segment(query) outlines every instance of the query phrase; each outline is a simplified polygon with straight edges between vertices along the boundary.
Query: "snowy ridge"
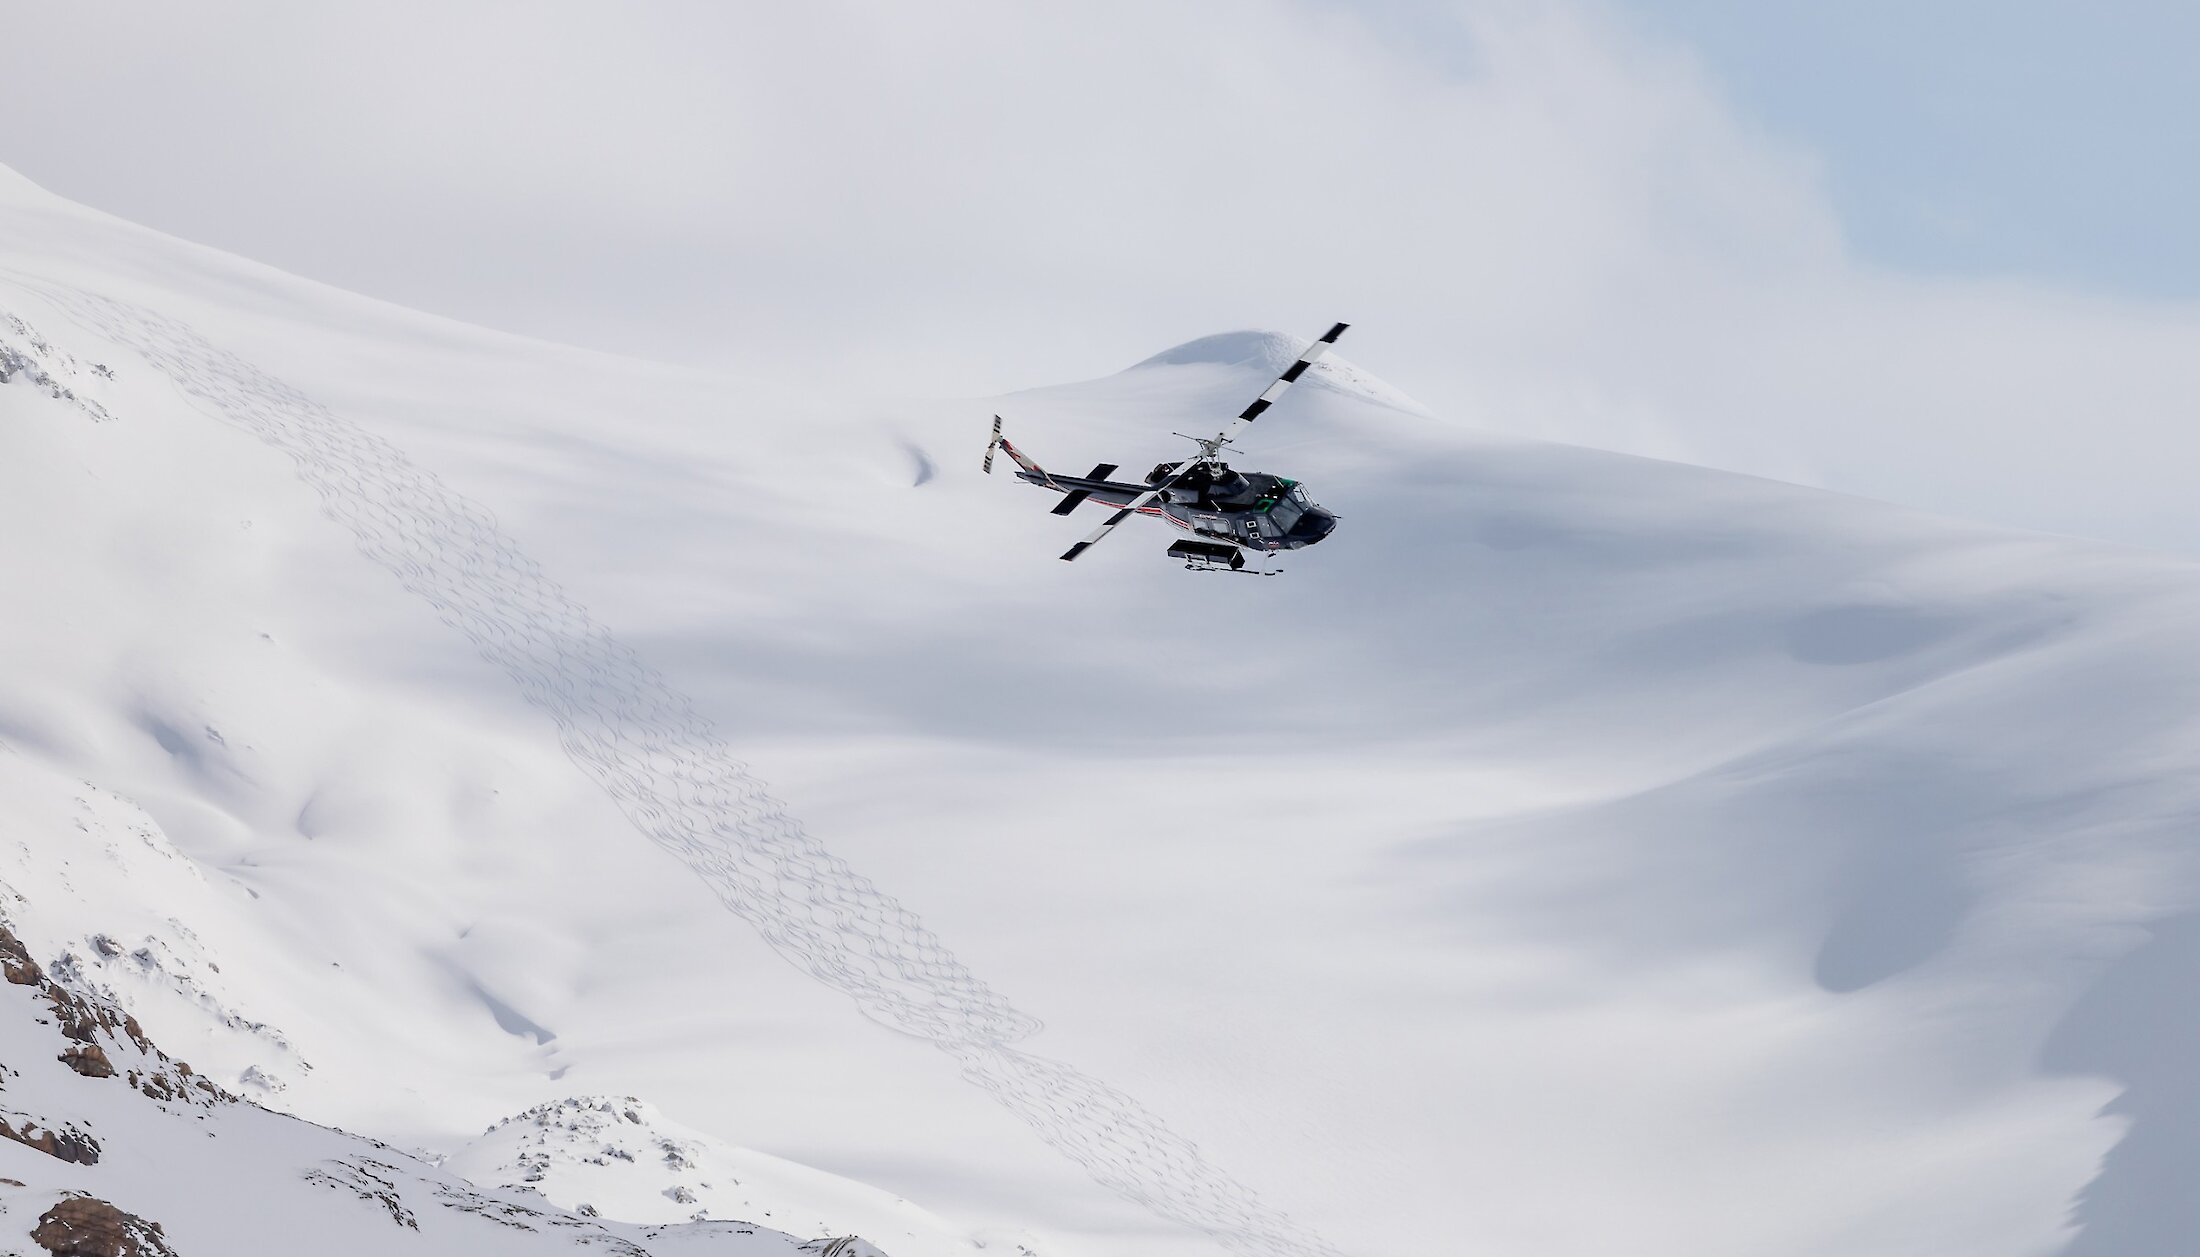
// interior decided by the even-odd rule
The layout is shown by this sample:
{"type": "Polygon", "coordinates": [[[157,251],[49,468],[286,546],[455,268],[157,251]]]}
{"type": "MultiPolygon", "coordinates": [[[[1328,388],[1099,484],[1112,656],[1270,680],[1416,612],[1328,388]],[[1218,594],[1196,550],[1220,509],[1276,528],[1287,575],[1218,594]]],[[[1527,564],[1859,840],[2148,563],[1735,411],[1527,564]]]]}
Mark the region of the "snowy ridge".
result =
{"type": "Polygon", "coordinates": [[[859,1251],[841,1237],[803,1238],[740,1221],[642,1228],[549,1207],[533,1193],[484,1191],[403,1151],[261,1109],[226,1093],[156,1047],[120,1008],[70,992],[41,971],[13,935],[0,929],[0,1052],[9,1063],[0,1077],[0,1234],[28,1235],[53,1254],[132,1253],[140,1257],[195,1257],[202,1253],[299,1251],[353,1257],[401,1251],[448,1257],[537,1257],[578,1252],[624,1257],[680,1257],[700,1251],[727,1257],[787,1257],[833,1249],[859,1251]]]}
{"type": "MultiPolygon", "coordinates": [[[[1233,367],[1255,376],[1274,376],[1290,365],[1304,347],[1299,340],[1278,331],[1250,330],[1209,335],[1186,342],[1136,363],[1127,371],[1136,372],[1165,367],[1233,367]]],[[[1356,366],[1347,358],[1331,352],[1313,365],[1304,382],[1418,416],[1430,417],[1428,409],[1388,382],[1356,366]]]]}
{"type": "Polygon", "coordinates": [[[969,973],[916,917],[810,838],[727,749],[691,704],[518,551],[485,511],[451,494],[393,447],[161,315],[102,297],[24,281],[68,315],[141,356],[216,418],[238,426],[285,453],[370,558],[387,568],[516,682],[529,701],[556,721],[566,753],[613,797],[641,831],[679,857],[790,962],[854,1000],[865,1015],[899,1032],[927,1040],[956,1058],[964,1073],[1105,1186],[1236,1251],[1278,1257],[1335,1257],[1337,1251],[1259,1199],[1128,1094],[1062,1063],[1008,1048],[1041,1027],[969,973]]]}
{"type": "Polygon", "coordinates": [[[666,1120],[654,1107],[634,1097],[589,1096],[543,1104],[499,1122],[442,1164],[480,1186],[533,1190],[567,1211],[643,1223],[739,1218],[802,1235],[857,1236],[897,1257],[972,1257],[980,1252],[1037,1257],[1036,1240],[965,1233],[900,1199],[774,1157],[729,1145],[707,1134],[666,1120]]]}

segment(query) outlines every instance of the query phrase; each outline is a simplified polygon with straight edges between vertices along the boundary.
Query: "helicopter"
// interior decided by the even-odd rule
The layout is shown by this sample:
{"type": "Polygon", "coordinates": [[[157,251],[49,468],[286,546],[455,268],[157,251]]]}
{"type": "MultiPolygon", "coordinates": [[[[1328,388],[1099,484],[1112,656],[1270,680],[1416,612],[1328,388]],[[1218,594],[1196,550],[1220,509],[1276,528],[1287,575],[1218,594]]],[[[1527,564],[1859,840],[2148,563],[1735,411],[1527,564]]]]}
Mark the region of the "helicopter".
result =
{"type": "MultiPolygon", "coordinates": [[[[1052,475],[1004,437],[1002,417],[995,415],[983,471],[992,474],[995,449],[1006,452],[1019,468],[1018,479],[1063,494],[1051,513],[1067,516],[1088,499],[1118,508],[1094,531],[1059,557],[1073,562],[1134,514],[1162,519],[1191,535],[1174,541],[1165,553],[1193,570],[1275,575],[1274,569],[1246,572],[1246,549],[1267,556],[1319,543],[1335,529],[1339,517],[1314,502],[1299,481],[1265,473],[1237,471],[1221,460],[1221,451],[1234,443],[1230,428],[1212,438],[1186,437],[1199,447],[1189,460],[1156,464],[1141,483],[1111,479],[1119,465],[1102,462],[1083,477],[1052,475]]],[[[1336,322],[1236,418],[1235,424],[1251,424],[1332,347],[1349,325],[1336,322]]]]}

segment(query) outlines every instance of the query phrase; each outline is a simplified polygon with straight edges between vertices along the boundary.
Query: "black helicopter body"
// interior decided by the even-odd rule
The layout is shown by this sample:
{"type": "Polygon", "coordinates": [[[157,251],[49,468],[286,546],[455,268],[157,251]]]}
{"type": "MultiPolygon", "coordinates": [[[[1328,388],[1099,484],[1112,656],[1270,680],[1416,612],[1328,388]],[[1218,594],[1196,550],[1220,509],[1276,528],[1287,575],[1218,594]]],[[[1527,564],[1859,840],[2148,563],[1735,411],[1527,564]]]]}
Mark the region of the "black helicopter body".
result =
{"type": "MultiPolygon", "coordinates": [[[[1070,562],[1134,514],[1163,520],[1190,535],[1172,544],[1167,553],[1196,569],[1242,571],[1245,550],[1270,555],[1317,544],[1335,529],[1339,517],[1313,501],[1299,481],[1266,473],[1238,471],[1219,459],[1220,449],[1232,443],[1228,430],[1212,439],[1193,438],[1201,449],[1191,460],[1155,465],[1142,483],[1113,479],[1117,464],[1099,464],[1083,477],[1050,474],[1002,435],[1000,416],[995,416],[992,440],[986,453],[985,470],[991,473],[993,449],[1003,450],[1017,463],[1019,480],[1062,494],[1052,513],[1066,516],[1087,500],[1118,508],[1095,532],[1060,556],[1070,562]]],[[[1236,419],[1251,424],[1335,342],[1348,325],[1339,322],[1309,348],[1236,419]]]]}
{"type": "MultiPolygon", "coordinates": [[[[1104,463],[1082,477],[1052,475],[1036,465],[1018,470],[1019,479],[1063,494],[1052,513],[1068,515],[1086,500],[1132,510],[1139,515],[1163,520],[1194,536],[1259,552],[1281,552],[1315,544],[1336,528],[1337,516],[1310,500],[1299,481],[1259,472],[1240,472],[1223,463],[1203,463],[1145,504],[1131,507],[1177,471],[1177,463],[1157,464],[1144,484],[1110,479],[1117,467],[1104,463]]],[[[1014,458],[1020,452],[1004,440],[1001,446],[1014,458]]]]}

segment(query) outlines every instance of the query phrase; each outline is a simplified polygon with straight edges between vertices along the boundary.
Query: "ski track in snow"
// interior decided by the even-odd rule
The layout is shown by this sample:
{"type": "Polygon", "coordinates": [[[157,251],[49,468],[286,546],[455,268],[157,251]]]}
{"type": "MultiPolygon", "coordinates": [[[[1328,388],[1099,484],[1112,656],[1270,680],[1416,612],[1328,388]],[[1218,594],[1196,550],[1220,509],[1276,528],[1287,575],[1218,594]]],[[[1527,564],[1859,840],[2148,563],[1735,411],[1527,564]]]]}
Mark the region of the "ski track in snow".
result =
{"type": "Polygon", "coordinates": [[[1011,1048],[1043,1027],[973,975],[915,915],[809,836],[735,756],[690,701],[596,620],[498,529],[489,511],[455,494],[390,444],[169,318],[105,297],[22,277],[22,282],[83,326],[144,357],[201,410],[289,456],[328,514],[352,532],[361,550],[430,604],[556,724],[564,750],[645,836],[677,856],[788,962],[853,1000],[866,1017],[892,1030],[930,1042],[959,1061],[964,1074],[1109,1190],[1248,1257],[1343,1257],[1337,1249],[1262,1201],[1130,1096],[1059,1062],[1011,1048]]]}

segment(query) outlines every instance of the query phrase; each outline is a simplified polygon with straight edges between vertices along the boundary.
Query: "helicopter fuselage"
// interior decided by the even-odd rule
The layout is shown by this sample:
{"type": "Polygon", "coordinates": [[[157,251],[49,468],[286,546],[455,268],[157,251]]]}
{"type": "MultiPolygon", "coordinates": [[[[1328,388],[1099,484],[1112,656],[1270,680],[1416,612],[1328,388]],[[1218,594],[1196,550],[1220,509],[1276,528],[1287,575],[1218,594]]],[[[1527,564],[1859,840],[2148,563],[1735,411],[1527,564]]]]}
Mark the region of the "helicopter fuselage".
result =
{"type": "MultiPolygon", "coordinates": [[[[1259,472],[1238,472],[1223,464],[1211,463],[1198,466],[1169,486],[1160,497],[1137,510],[1142,515],[1164,520],[1196,536],[1265,553],[1294,550],[1320,542],[1334,530],[1338,516],[1313,502],[1299,482],[1259,472]]],[[[1148,494],[1174,470],[1175,464],[1160,464],[1145,483],[1019,470],[1019,479],[1066,495],[1055,513],[1068,514],[1086,499],[1119,509],[1148,494]]]]}

